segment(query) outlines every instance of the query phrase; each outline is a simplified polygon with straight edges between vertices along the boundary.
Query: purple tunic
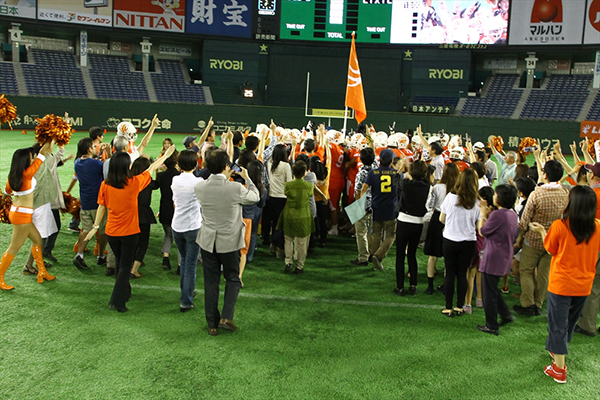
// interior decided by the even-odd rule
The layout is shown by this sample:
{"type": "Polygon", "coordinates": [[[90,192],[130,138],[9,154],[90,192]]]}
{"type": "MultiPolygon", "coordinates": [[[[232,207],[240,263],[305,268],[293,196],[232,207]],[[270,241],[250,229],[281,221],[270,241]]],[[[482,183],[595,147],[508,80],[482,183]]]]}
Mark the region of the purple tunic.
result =
{"type": "Polygon", "coordinates": [[[504,276],[510,272],[512,258],[514,253],[513,248],[518,222],[518,215],[511,209],[499,209],[491,213],[486,223],[481,229],[481,233],[485,238],[484,248],[479,270],[488,274],[498,276],[504,276]]]}

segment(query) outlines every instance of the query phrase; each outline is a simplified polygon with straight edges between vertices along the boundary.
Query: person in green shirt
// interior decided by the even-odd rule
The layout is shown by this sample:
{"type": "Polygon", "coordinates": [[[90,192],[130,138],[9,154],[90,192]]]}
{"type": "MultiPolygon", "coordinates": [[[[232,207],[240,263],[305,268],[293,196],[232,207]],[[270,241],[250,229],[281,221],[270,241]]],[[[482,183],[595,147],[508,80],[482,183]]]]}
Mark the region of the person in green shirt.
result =
{"type": "Polygon", "coordinates": [[[284,192],[287,198],[287,201],[278,221],[276,229],[283,230],[285,243],[285,273],[290,273],[293,269],[295,274],[302,274],[306,257],[308,245],[311,233],[315,231],[314,221],[310,209],[310,199],[314,191],[314,184],[307,182],[303,179],[307,171],[307,165],[302,161],[297,161],[292,167],[292,172],[295,179],[285,183],[284,192]],[[296,268],[294,269],[293,260],[296,259],[296,268]]]}

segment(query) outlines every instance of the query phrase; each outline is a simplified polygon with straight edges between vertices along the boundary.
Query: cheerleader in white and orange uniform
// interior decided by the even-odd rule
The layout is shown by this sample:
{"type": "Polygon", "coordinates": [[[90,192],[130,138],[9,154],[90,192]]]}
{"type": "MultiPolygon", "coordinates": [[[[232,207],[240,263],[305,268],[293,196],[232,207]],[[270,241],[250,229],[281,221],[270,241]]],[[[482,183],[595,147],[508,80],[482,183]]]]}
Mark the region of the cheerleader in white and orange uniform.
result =
{"type": "Polygon", "coordinates": [[[13,155],[10,172],[5,191],[5,196],[13,195],[14,199],[9,214],[9,220],[14,227],[9,247],[0,260],[0,290],[10,290],[15,287],[6,284],[4,277],[5,273],[27,238],[31,239],[32,245],[31,250],[38,269],[37,281],[42,284],[44,280],[52,280],[56,277],[50,275],[45,268],[42,253],[42,237],[32,222],[33,214],[33,191],[36,185],[34,175],[44,160],[46,155],[52,151],[53,142],[48,142],[42,146],[40,152],[34,160],[29,149],[18,149],[13,155]]]}

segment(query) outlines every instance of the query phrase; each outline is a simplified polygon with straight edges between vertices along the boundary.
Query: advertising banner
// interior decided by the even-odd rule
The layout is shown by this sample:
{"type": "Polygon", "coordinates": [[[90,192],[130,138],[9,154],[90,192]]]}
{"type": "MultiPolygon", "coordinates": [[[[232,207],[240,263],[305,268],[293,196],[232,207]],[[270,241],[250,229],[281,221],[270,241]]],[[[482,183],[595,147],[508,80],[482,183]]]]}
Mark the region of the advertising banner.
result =
{"type": "Polygon", "coordinates": [[[587,9],[585,21],[585,25],[584,44],[600,44],[600,0],[587,0],[587,9]]]}
{"type": "Polygon", "coordinates": [[[581,121],[581,127],[580,136],[581,138],[600,139],[600,121],[581,121]]]}
{"type": "Polygon", "coordinates": [[[166,44],[161,44],[159,47],[159,54],[170,55],[182,56],[187,57],[192,57],[192,50],[190,46],[186,46],[166,44]]]}
{"type": "Polygon", "coordinates": [[[187,10],[187,21],[186,32],[207,35],[234,37],[243,37],[250,38],[251,35],[253,8],[252,9],[253,0],[187,0],[188,5],[187,10]]]}
{"type": "Polygon", "coordinates": [[[38,7],[37,14],[39,20],[47,20],[55,22],[61,22],[101,26],[112,26],[112,6],[113,0],[38,0],[38,7]]]}
{"type": "Polygon", "coordinates": [[[164,0],[114,0],[114,27],[158,31],[185,33],[185,0],[174,1],[164,0]]]}
{"type": "Polygon", "coordinates": [[[567,59],[563,59],[561,60],[548,60],[548,70],[570,70],[571,62],[571,61],[567,59]]]}
{"type": "Polygon", "coordinates": [[[586,1],[560,0],[521,0],[511,4],[512,9],[509,36],[509,45],[553,45],[582,44],[582,23],[586,9],[586,1]]]}
{"type": "Polygon", "coordinates": [[[510,58],[494,59],[486,58],[484,61],[484,69],[494,70],[497,69],[517,69],[517,58],[510,58]]]}
{"type": "Polygon", "coordinates": [[[14,17],[29,18],[36,19],[36,0],[6,0],[4,1],[0,0],[0,16],[14,17]]]}

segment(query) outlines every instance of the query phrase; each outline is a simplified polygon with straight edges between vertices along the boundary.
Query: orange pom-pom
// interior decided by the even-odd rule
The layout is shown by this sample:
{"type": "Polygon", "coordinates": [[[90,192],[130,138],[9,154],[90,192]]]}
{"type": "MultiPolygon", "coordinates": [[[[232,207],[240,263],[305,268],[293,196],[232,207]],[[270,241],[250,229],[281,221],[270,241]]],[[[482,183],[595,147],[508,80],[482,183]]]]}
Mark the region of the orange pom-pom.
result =
{"type": "Polygon", "coordinates": [[[524,155],[532,154],[531,153],[531,151],[524,151],[525,148],[538,146],[537,140],[534,139],[530,137],[524,137],[526,138],[522,138],[519,147],[519,152],[524,155]]]}
{"type": "Polygon", "coordinates": [[[63,213],[68,213],[72,215],[77,219],[79,219],[79,214],[81,206],[80,200],[76,198],[67,192],[63,192],[63,196],[65,207],[60,210],[63,213]]]}
{"type": "Polygon", "coordinates": [[[489,140],[488,145],[488,146],[492,147],[493,146],[498,152],[502,152],[504,143],[503,138],[500,136],[491,136],[487,139],[489,140]]]}
{"type": "Polygon", "coordinates": [[[6,196],[3,201],[0,197],[0,222],[3,223],[10,224],[9,216],[9,212],[12,205],[12,201],[11,197],[6,196]]]}
{"type": "Polygon", "coordinates": [[[62,118],[51,114],[49,114],[42,118],[35,118],[38,123],[35,130],[37,141],[42,144],[52,140],[59,146],[63,146],[69,143],[73,130],[70,125],[62,118]]]}
{"type": "Polygon", "coordinates": [[[595,150],[595,141],[596,143],[597,139],[588,138],[588,151],[592,156],[593,158],[596,153],[595,150]]]}
{"type": "Polygon", "coordinates": [[[0,97],[0,125],[5,124],[3,123],[8,123],[12,130],[11,122],[17,118],[17,108],[7,99],[3,93],[0,97]]]}

